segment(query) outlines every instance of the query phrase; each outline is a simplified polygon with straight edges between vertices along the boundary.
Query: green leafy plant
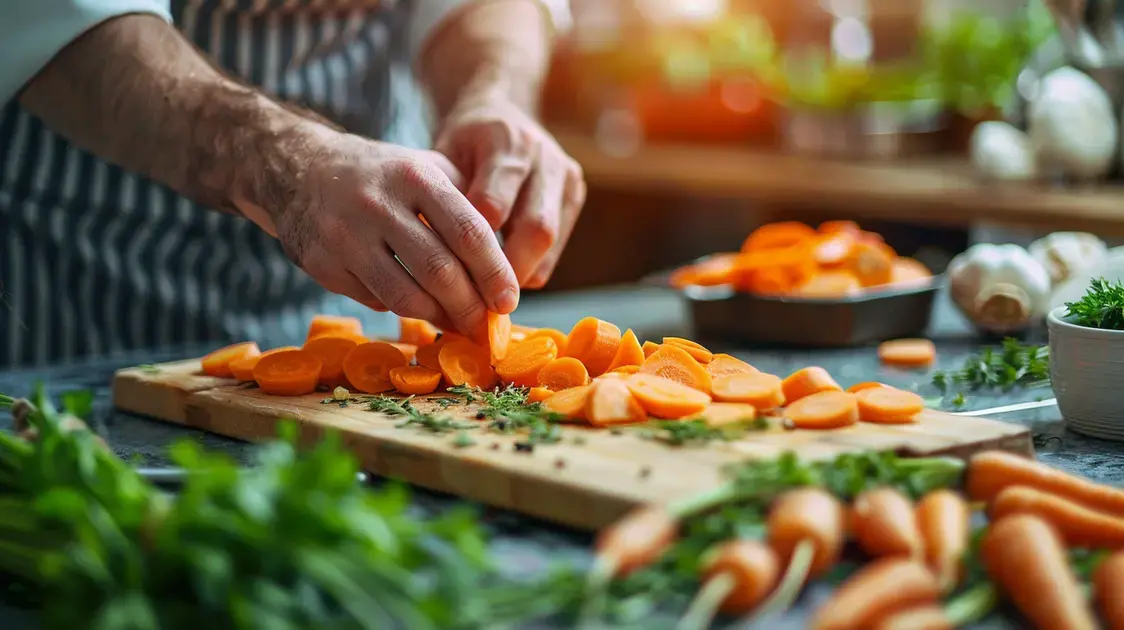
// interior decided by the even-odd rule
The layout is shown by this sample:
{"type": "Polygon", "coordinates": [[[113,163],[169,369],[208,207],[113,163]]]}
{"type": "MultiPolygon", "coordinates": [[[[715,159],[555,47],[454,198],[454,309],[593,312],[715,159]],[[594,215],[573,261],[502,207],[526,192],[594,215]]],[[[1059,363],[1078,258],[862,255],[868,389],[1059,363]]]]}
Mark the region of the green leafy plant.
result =
{"type": "Polygon", "coordinates": [[[1044,346],[1023,344],[1014,338],[1005,338],[999,349],[988,348],[967,358],[960,368],[951,372],[939,371],[932,375],[932,384],[942,392],[947,392],[952,385],[959,385],[974,391],[983,388],[995,388],[1008,389],[1016,387],[1036,387],[1049,385],[1049,356],[1048,347],[1044,346]]]}
{"type": "Polygon", "coordinates": [[[1077,302],[1066,302],[1067,315],[1073,318],[1073,322],[1082,326],[1101,329],[1114,330],[1124,330],[1124,285],[1118,282],[1112,283],[1103,278],[1097,278],[1092,280],[1086,292],[1077,302]]]}

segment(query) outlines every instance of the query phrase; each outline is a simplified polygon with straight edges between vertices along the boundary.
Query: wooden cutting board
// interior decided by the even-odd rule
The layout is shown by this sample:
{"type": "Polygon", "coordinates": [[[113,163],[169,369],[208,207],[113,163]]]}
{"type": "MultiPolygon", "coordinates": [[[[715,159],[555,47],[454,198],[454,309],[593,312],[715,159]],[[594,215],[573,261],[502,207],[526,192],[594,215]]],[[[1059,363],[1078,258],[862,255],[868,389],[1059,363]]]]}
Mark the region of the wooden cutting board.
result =
{"type": "MultiPolygon", "coordinates": [[[[250,385],[201,375],[198,360],[124,369],[114,379],[114,405],[121,410],[248,441],[274,438],[280,418],[298,420],[303,440],[314,440],[326,430],[336,431],[369,471],[506,509],[584,529],[596,529],[614,520],[637,503],[665,501],[696,493],[723,482],[722,466],[750,458],[769,458],[792,450],[805,459],[824,459],[848,452],[891,450],[908,455],[948,455],[964,457],[981,450],[998,449],[1033,455],[1032,436],[1025,426],[928,410],[918,424],[899,426],[863,424],[839,430],[819,431],[778,429],[753,433],[737,441],[691,446],[671,446],[642,437],[630,431],[614,432],[564,425],[561,443],[538,446],[530,453],[514,449],[521,437],[478,430],[469,432],[476,444],[458,448],[452,435],[431,433],[416,427],[397,428],[402,419],[366,410],[366,405],[324,404],[324,392],[294,399],[269,396],[250,385]]],[[[474,420],[475,406],[450,405],[446,412],[468,421],[474,420]]],[[[424,413],[438,408],[435,402],[420,399],[414,405],[424,413]]]]}

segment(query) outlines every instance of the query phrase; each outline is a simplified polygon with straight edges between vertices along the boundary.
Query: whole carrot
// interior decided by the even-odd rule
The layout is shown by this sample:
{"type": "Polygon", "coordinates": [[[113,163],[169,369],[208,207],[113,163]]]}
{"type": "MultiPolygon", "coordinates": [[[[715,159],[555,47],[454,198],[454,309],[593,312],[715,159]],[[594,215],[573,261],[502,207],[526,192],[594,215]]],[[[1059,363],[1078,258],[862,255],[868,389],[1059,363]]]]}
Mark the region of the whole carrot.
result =
{"type": "Polygon", "coordinates": [[[1103,485],[1071,475],[1028,458],[1000,451],[989,451],[973,456],[969,461],[966,484],[967,495],[974,500],[989,503],[1005,488],[1013,486],[1026,486],[1063,497],[1100,511],[1124,517],[1124,490],[1103,485]]]}
{"type": "Polygon", "coordinates": [[[1017,514],[1002,518],[992,524],[984,537],[981,548],[983,562],[988,573],[1003,592],[1036,628],[1043,630],[1092,630],[1097,627],[1095,620],[1067,558],[1066,551],[1058,534],[1046,521],[1034,515],[1017,514]]]}
{"type": "Polygon", "coordinates": [[[954,627],[943,607],[936,604],[925,604],[920,606],[901,610],[882,619],[874,626],[874,630],[952,630],[954,627]]]}
{"type": "Polygon", "coordinates": [[[916,519],[924,545],[926,562],[936,575],[944,593],[950,592],[958,584],[962,571],[962,562],[968,547],[970,532],[970,510],[966,501],[959,493],[945,489],[929,492],[918,502],[916,510],[916,519]]]}
{"type": "Polygon", "coordinates": [[[994,520],[1015,514],[1032,514],[1048,522],[1061,536],[1069,547],[1124,549],[1124,519],[1094,510],[1062,497],[1024,486],[1012,486],[999,493],[991,506],[990,514],[994,520]]]}
{"type": "Polygon", "coordinates": [[[876,627],[881,621],[903,610],[937,603],[940,596],[939,584],[930,570],[919,561],[905,558],[887,557],[873,562],[860,569],[845,583],[835,593],[816,613],[810,626],[814,630],[865,630],[876,627]]]}
{"type": "Polygon", "coordinates": [[[861,548],[871,557],[898,556],[912,558],[921,558],[924,548],[921,534],[913,505],[907,497],[893,488],[878,488],[862,492],[855,500],[850,511],[850,530],[861,548]]]}
{"type": "Polygon", "coordinates": [[[1114,554],[1102,562],[1095,572],[1093,578],[1094,596],[1100,608],[1104,620],[1109,630],[1124,630],[1124,551],[1114,554]]]}
{"type": "Polygon", "coordinates": [[[776,584],[779,574],[779,562],[773,550],[758,541],[748,540],[734,540],[719,545],[704,559],[702,568],[703,576],[701,588],[676,628],[680,630],[702,629],[709,628],[715,613],[719,610],[728,614],[743,614],[749,612],[766,597],[776,584]]]}

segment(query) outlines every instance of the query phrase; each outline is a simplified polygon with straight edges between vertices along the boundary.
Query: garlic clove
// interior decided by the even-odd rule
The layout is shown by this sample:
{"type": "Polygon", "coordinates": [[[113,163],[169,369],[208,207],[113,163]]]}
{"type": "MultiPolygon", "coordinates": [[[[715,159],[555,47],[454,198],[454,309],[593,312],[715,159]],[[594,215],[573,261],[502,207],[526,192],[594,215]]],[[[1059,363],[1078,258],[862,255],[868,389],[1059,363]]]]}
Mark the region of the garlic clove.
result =
{"type": "Polygon", "coordinates": [[[1031,300],[1027,292],[1014,284],[999,282],[983,288],[976,297],[974,308],[976,322],[995,332],[1007,332],[1018,329],[1026,325],[1033,315],[1031,300]]]}
{"type": "Polygon", "coordinates": [[[1083,271],[1103,264],[1107,256],[1107,247],[1103,240],[1093,234],[1081,232],[1054,232],[1031,243],[1028,248],[1029,253],[1046,268],[1050,275],[1053,286],[1059,286],[1083,271]]]}
{"type": "Polygon", "coordinates": [[[1038,157],[1040,167],[1047,170],[1055,170],[1079,180],[1093,180],[1101,178],[1109,172],[1115,159],[1118,142],[1118,126],[1114,109],[1108,94],[1098,83],[1084,73],[1071,67],[1063,67],[1049,73],[1042,79],[1038,96],[1029,105],[1027,114],[1028,132],[1032,149],[1038,157]]]}
{"type": "Polygon", "coordinates": [[[1034,179],[1038,175],[1037,158],[1029,137],[1024,132],[1005,122],[991,121],[978,124],[971,135],[969,146],[970,159],[975,170],[986,178],[1003,181],[1025,181],[1034,179]]]}

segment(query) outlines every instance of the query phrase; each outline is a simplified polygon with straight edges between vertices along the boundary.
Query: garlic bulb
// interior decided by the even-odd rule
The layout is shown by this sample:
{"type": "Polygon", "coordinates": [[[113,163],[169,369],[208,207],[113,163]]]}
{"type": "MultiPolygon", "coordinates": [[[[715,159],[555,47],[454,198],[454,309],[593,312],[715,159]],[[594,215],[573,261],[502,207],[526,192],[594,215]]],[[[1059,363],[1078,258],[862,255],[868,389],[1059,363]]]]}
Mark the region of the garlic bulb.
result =
{"type": "Polygon", "coordinates": [[[1037,177],[1037,167],[1036,156],[1029,137],[1024,132],[1005,122],[990,121],[978,124],[974,129],[970,139],[969,151],[971,161],[976,171],[987,178],[1006,181],[1026,181],[1037,177]]]}
{"type": "Polygon", "coordinates": [[[1027,327],[1047,313],[1051,287],[1050,277],[1046,269],[1023,248],[1013,244],[997,245],[980,242],[951,260],[947,271],[951,297],[963,314],[979,328],[997,333],[1008,333],[1027,327]]]}
{"type": "Polygon", "coordinates": [[[1081,180],[1093,180],[1105,176],[1113,165],[1118,143],[1117,121],[1109,95],[1089,76],[1071,67],[1062,67],[1048,74],[1042,79],[1038,96],[1030,104],[1028,110],[1028,134],[1033,148],[1043,169],[1057,170],[1063,174],[1081,180]]]}
{"type": "Polygon", "coordinates": [[[1031,243],[1028,248],[1030,255],[1046,268],[1050,275],[1053,286],[1057,287],[1073,277],[1078,272],[1104,264],[1107,256],[1107,246],[1100,238],[1090,233],[1076,232],[1054,232],[1031,243]]]}

